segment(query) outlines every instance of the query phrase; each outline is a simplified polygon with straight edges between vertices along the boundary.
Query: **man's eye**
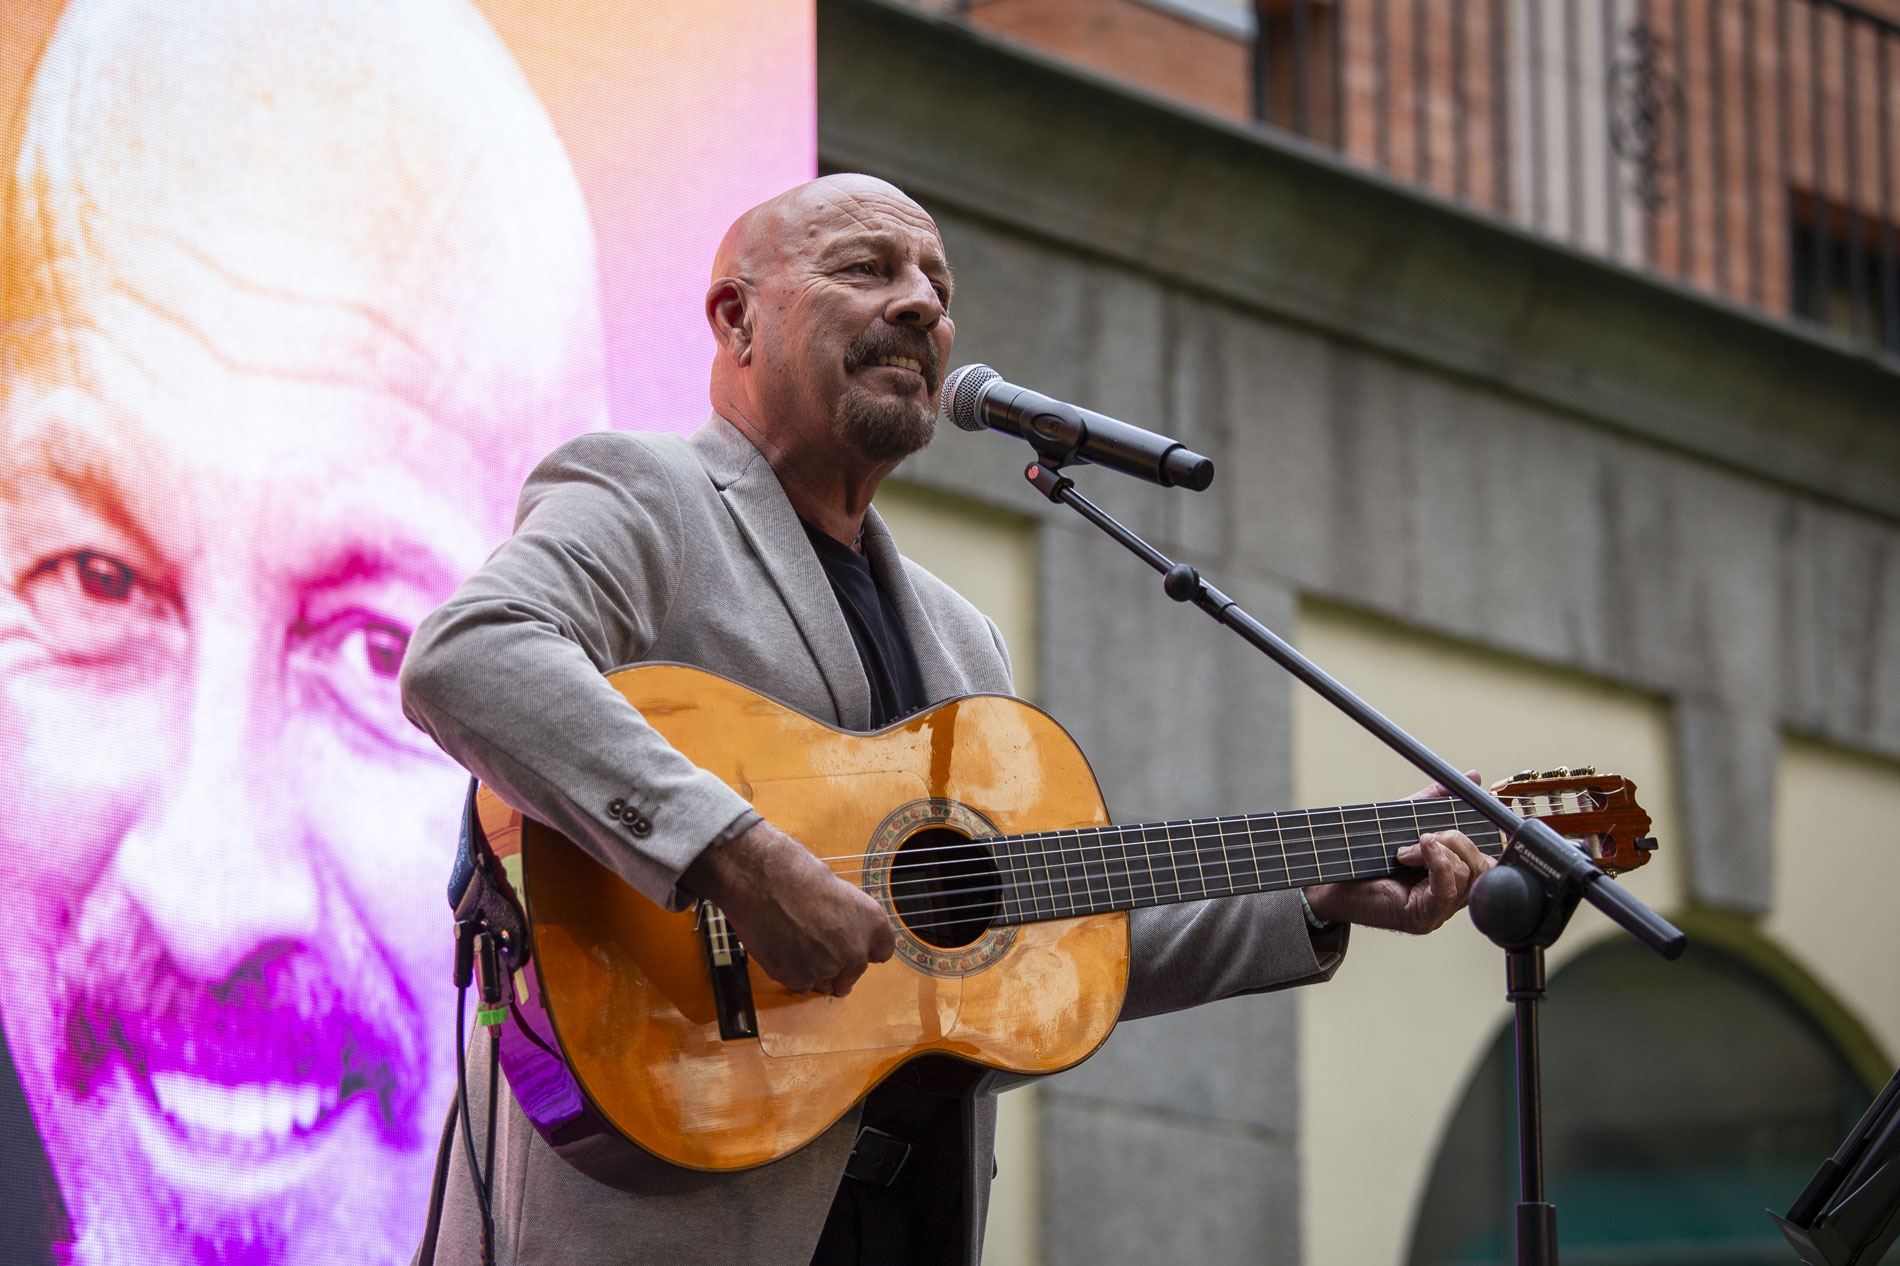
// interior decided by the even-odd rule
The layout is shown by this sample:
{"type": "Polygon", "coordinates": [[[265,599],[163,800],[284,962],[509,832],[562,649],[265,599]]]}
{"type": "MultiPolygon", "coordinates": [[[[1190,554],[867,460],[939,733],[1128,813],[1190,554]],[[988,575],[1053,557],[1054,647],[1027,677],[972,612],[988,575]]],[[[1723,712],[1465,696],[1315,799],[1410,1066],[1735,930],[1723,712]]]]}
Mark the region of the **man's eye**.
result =
{"type": "Polygon", "coordinates": [[[98,661],[129,657],[164,649],[180,623],[176,604],[132,564],[102,551],[82,549],[42,559],[18,582],[19,594],[34,617],[41,636],[53,652],[75,660],[98,661]]]}
{"type": "Polygon", "coordinates": [[[398,691],[398,677],[411,635],[410,627],[371,611],[354,608],[315,622],[306,621],[295,629],[290,661],[307,689],[317,689],[332,705],[366,731],[383,739],[407,744],[416,737],[402,716],[398,691]]]}
{"type": "Polygon", "coordinates": [[[72,556],[81,589],[89,597],[103,601],[124,602],[131,596],[137,576],[131,567],[112,557],[91,551],[81,551],[72,556]]]}
{"type": "Polygon", "coordinates": [[[360,654],[365,666],[374,677],[392,679],[398,675],[409,638],[409,632],[391,623],[372,621],[364,624],[346,641],[346,645],[360,639],[360,646],[352,646],[349,651],[353,655],[360,654]]]}

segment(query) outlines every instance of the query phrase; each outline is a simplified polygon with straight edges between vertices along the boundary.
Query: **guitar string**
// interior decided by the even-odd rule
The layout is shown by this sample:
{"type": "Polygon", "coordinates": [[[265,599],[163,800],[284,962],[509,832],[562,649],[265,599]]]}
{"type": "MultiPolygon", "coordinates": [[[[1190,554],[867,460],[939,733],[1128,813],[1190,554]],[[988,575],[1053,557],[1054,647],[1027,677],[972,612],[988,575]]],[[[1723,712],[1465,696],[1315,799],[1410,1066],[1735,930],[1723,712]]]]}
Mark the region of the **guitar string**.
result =
{"type": "MultiPolygon", "coordinates": [[[[1137,908],[1147,905],[1182,904],[1256,892],[1284,891],[1304,885],[1299,881],[1286,882],[1277,879],[1267,884],[1240,888],[1230,887],[1225,892],[1205,892],[1201,895],[1145,901],[1135,897],[1130,884],[1130,901],[1125,904],[1116,902],[1102,908],[1086,907],[1066,913],[1051,912],[1041,917],[1031,917],[1013,921],[988,921],[985,930],[998,926],[1020,926],[1032,923],[1137,908]]],[[[914,923],[903,922],[900,915],[892,923],[915,933],[962,925],[970,920],[942,917],[962,911],[994,910],[1001,902],[987,901],[931,912],[932,918],[914,923]]],[[[1485,850],[1481,844],[1481,850],[1493,856],[1502,851],[1501,844],[1485,850]]],[[[1159,897],[1159,888],[1151,888],[1148,897],[1159,897]]],[[[1123,871],[1121,878],[1132,878],[1133,872],[1123,871]]],[[[968,889],[963,892],[984,890],[968,889]]]]}
{"type": "MultiPolygon", "coordinates": [[[[905,850],[912,858],[930,853],[959,850],[978,840],[1026,841],[1082,831],[1097,832],[1150,830],[1179,831],[1211,824],[1251,822],[1265,824],[1291,821],[1298,818],[1316,819],[1340,817],[1345,827],[1362,826],[1388,816],[1397,819],[1402,812],[1416,815],[1419,811],[1453,814],[1454,826],[1459,815],[1484,827],[1496,827],[1475,810],[1446,796],[1426,799],[1380,802],[1302,810],[1289,810],[1141,823],[1090,825],[1015,834],[963,837],[959,843],[918,847],[905,850]]],[[[1525,817],[1545,818],[1607,812],[1605,805],[1571,808],[1563,805],[1541,806],[1532,804],[1525,817]]],[[[867,853],[813,854],[819,861],[852,863],[872,856],[867,853]]],[[[1504,796],[1506,803],[1524,803],[1546,798],[1541,796],[1504,796]]],[[[1316,839],[1341,837],[1337,831],[1332,835],[1314,835],[1316,839]]]]}
{"type": "MultiPolygon", "coordinates": [[[[1078,898],[1092,902],[1105,893],[1115,901],[1117,887],[1125,889],[1140,879],[1154,892],[1164,883],[1185,894],[1190,885],[1201,888],[1206,896],[1216,884],[1232,891],[1236,876],[1287,876],[1287,886],[1384,876],[1409,867],[1396,862],[1396,851],[1411,841],[1367,842],[1363,845],[1349,845],[1288,855],[1273,850],[1264,861],[1234,849],[1221,856],[1142,858],[1101,857],[1094,868],[1084,871],[1051,871],[1004,874],[962,887],[942,888],[936,879],[898,880],[884,885],[893,900],[903,900],[920,888],[940,899],[982,893],[986,904],[993,904],[1005,890],[1018,895],[1025,903],[1074,903],[1078,898]],[[1327,873],[1343,857],[1348,858],[1346,873],[1327,873]]],[[[1494,835],[1474,841],[1479,851],[1496,856],[1506,845],[1494,835]]],[[[1201,899],[1184,895],[1179,900],[1201,899]]]]}
{"type": "MultiPolygon", "coordinates": [[[[1056,847],[1010,852],[1009,857],[1027,862],[1081,856],[1091,849],[1119,848],[1150,844],[1164,848],[1193,840],[1218,841],[1224,849],[1229,841],[1243,841],[1252,847],[1278,845],[1290,834],[1295,843],[1310,841],[1314,845],[1368,838],[1376,826],[1384,844],[1384,833],[1394,830],[1410,837],[1406,842],[1415,842],[1414,827],[1419,835],[1458,826],[1461,819],[1472,828],[1496,830],[1495,824],[1466,811],[1435,809],[1412,815],[1409,823],[1389,814],[1342,822],[1343,829],[1316,831],[1302,829],[1302,824],[1281,822],[1278,815],[1240,815],[1168,823],[1077,827],[1016,835],[967,837],[954,844],[926,846],[902,850],[906,860],[912,862],[932,854],[964,852],[991,844],[1047,842],[1056,847]],[[1163,832],[1159,838],[1134,839],[1132,832],[1163,832]]],[[[859,866],[881,854],[813,855],[828,865],[859,866]]]]}
{"type": "MultiPolygon", "coordinates": [[[[961,850],[978,841],[1022,842],[1053,839],[1072,832],[1091,832],[1095,833],[1153,831],[1179,833],[1221,824],[1257,823],[1263,831],[1278,823],[1297,829],[1296,819],[1315,819],[1311,824],[1331,827],[1342,808],[1312,809],[1139,823],[1090,825],[1021,833],[962,837],[958,843],[914,847],[904,850],[908,857],[961,850]]],[[[1401,820],[1399,815],[1418,816],[1406,801],[1343,807],[1343,813],[1366,815],[1340,819],[1341,827],[1369,826],[1383,819],[1401,820]]],[[[1460,817],[1493,826],[1489,821],[1466,807],[1442,807],[1427,801],[1419,804],[1433,806],[1423,813],[1447,815],[1454,824],[1460,817]]],[[[821,862],[861,862],[874,854],[867,852],[813,855],[821,862]]],[[[1349,829],[1312,835],[1314,839],[1342,838],[1353,832],[1349,829]]]]}
{"type": "MultiPolygon", "coordinates": [[[[1087,875],[1087,884],[1069,881],[1070,875],[1030,877],[1028,881],[1000,876],[994,881],[939,891],[939,897],[998,893],[1006,889],[1036,897],[1040,888],[1051,900],[1073,895],[1078,887],[1092,897],[1094,883],[1109,887],[1115,879],[1133,880],[1144,872],[1174,884],[1179,892],[1179,877],[1188,875],[1205,890],[1207,886],[1207,868],[1190,859],[1163,857],[1160,864],[1137,867],[1138,858],[1105,859],[1102,869],[1087,875]],[[1197,878],[1190,875],[1195,869],[1202,873],[1197,878]]],[[[1316,850],[1308,857],[1285,859],[1270,857],[1268,866],[1251,868],[1230,866],[1225,868],[1230,893],[1235,872],[1259,879],[1276,874],[1288,878],[1290,887],[1309,882],[1336,882],[1341,878],[1353,878],[1352,874],[1330,878],[1323,873],[1330,859],[1351,851],[1355,846],[1316,850]],[[1309,868],[1313,873],[1310,879],[1303,875],[1309,868]],[[1292,878],[1296,871],[1301,873],[1301,878],[1292,878]]],[[[1480,851],[1493,856],[1500,854],[1506,846],[1496,838],[1474,841],[1480,851]]],[[[1399,866],[1389,854],[1380,854],[1378,876],[1388,875],[1399,869],[1419,869],[1399,866]]],[[[1150,882],[1149,891],[1158,891],[1158,884],[1150,882]]],[[[1181,900],[1197,900],[1202,898],[1184,896],[1181,900]]],[[[1370,869],[1363,877],[1375,877],[1370,869]]]]}
{"type": "MultiPolygon", "coordinates": [[[[1110,883],[1109,865],[1135,866],[1132,845],[1142,846],[1148,871],[1155,871],[1155,855],[1146,851],[1149,845],[1160,846],[1165,869],[1172,875],[1192,868],[1200,871],[1203,887],[1208,870],[1217,865],[1231,874],[1237,862],[1243,865],[1250,859],[1258,873],[1260,846],[1268,847],[1270,864],[1277,855],[1283,875],[1296,865],[1315,868],[1315,882],[1325,878],[1317,872],[1329,859],[1345,853],[1350,874],[1353,849],[1405,847],[1417,841],[1413,831],[1423,834],[1447,825],[1442,816],[1434,818],[1430,812],[1414,815],[1415,822],[1386,822],[1382,816],[1345,825],[1363,829],[1297,834],[1292,843],[1311,843],[1296,856],[1287,850],[1289,831],[1274,826],[1272,839],[1246,825],[1255,819],[1245,816],[1196,820],[1192,823],[1167,824],[1167,835],[1160,839],[1108,839],[1105,831],[1153,830],[1149,827],[1069,828],[1062,832],[1041,832],[1005,837],[978,837],[955,844],[907,851],[910,858],[929,852],[981,850],[983,841],[1000,839],[1015,842],[1074,840],[1065,846],[1005,854],[1007,864],[1021,863],[1028,880],[998,875],[998,882],[944,893],[987,891],[1004,883],[1032,893],[1039,884],[1053,897],[1072,896],[1078,886],[1088,892],[1095,883],[1110,883]],[[1088,871],[1089,851],[1100,853],[1101,872],[1088,871]],[[1183,858],[1174,846],[1185,841],[1197,845],[1192,854],[1183,858]],[[1068,869],[1068,861],[1081,859],[1081,869],[1068,869]],[[1110,848],[1124,855],[1118,864],[1110,854],[1110,848]],[[1200,831],[1173,829],[1183,826],[1202,825],[1200,831]],[[1043,873],[1039,878],[1033,870],[1039,860],[1043,873]],[[1094,838],[1084,842],[1079,837],[1086,832],[1094,838]],[[1389,830],[1398,832],[1396,839],[1386,837],[1389,830]],[[1219,851],[1202,851],[1209,844],[1219,851]],[[1328,847],[1334,840],[1346,843],[1328,847]],[[1054,858],[1059,869],[1050,869],[1054,858]]],[[[1489,820],[1469,821],[1474,814],[1460,808],[1451,810],[1455,827],[1459,813],[1466,816],[1466,825],[1483,837],[1478,844],[1501,852],[1504,845],[1495,838],[1501,834],[1489,820]]],[[[936,885],[940,880],[927,876],[913,879],[892,879],[887,885],[895,898],[900,888],[936,885]]],[[[870,854],[823,860],[854,862],[869,861],[870,854]]]]}
{"type": "MultiPolygon", "coordinates": [[[[1094,900],[1093,884],[1100,883],[1107,891],[1112,904],[1120,900],[1114,896],[1114,881],[1120,879],[1132,897],[1134,881],[1138,874],[1131,857],[1115,863],[1105,857],[1102,871],[1088,874],[1082,884],[1074,883],[1068,874],[1037,879],[1032,875],[1029,881],[999,878],[996,882],[942,891],[940,897],[953,897],[980,893],[991,899],[975,903],[931,911],[933,917],[964,911],[990,909],[999,904],[1001,891],[1006,888],[1028,895],[1032,903],[1045,897],[1036,891],[1036,884],[1043,884],[1048,902],[1073,904],[1076,887],[1082,887],[1086,898],[1094,900]],[[1058,879],[1064,891],[1056,891],[1058,879]]],[[[1341,847],[1314,851],[1311,859],[1283,859],[1279,870],[1285,881],[1275,879],[1264,884],[1258,882],[1264,873],[1256,866],[1254,873],[1256,882],[1245,891],[1264,891],[1279,887],[1291,888],[1319,882],[1336,882],[1340,879],[1383,877],[1401,868],[1381,857],[1382,870],[1360,876],[1351,874],[1330,878],[1323,873],[1324,858],[1353,851],[1354,844],[1341,847]],[[1303,870],[1310,866],[1315,873],[1310,877],[1292,878],[1295,867],[1303,870]]],[[[1192,867],[1202,870],[1197,881],[1204,891],[1198,896],[1181,895],[1158,904],[1192,901],[1233,894],[1241,890],[1232,883],[1235,867],[1227,866],[1227,887],[1225,892],[1208,892],[1206,870],[1197,860],[1182,860],[1170,855],[1163,860],[1172,863],[1161,869],[1151,865],[1147,868],[1151,877],[1148,887],[1151,896],[1160,893],[1160,884],[1154,879],[1163,869],[1180,894],[1180,877],[1192,867]]],[[[1501,854],[1505,846],[1497,838],[1474,841],[1480,851],[1492,857],[1501,854]]],[[[1117,903],[1106,908],[1128,908],[1117,903]]]]}
{"type": "MultiPolygon", "coordinates": [[[[1077,831],[1179,831],[1213,823],[1277,823],[1303,817],[1309,819],[1341,817],[1341,826],[1365,825],[1368,814],[1373,820],[1424,811],[1464,816],[1490,828],[1496,824],[1467,804],[1444,795],[1416,800],[1378,800],[1364,804],[1343,804],[1310,810],[1279,810],[1262,814],[1222,814],[1211,817],[1190,817],[1142,823],[1110,823],[1080,827],[1059,827],[1053,831],[1025,831],[1019,834],[985,834],[981,836],[964,836],[960,844],[934,844],[906,851],[913,855],[959,850],[973,840],[1032,840],[1077,831]]],[[[1532,806],[1526,817],[1549,817],[1606,812],[1606,806],[1532,806]]],[[[860,861],[873,854],[812,854],[820,861],[860,861]]],[[[1528,804],[1550,796],[1502,796],[1507,804],[1528,804]]],[[[1605,793],[1586,793],[1600,797],[1605,793]]]]}
{"type": "MultiPolygon", "coordinates": [[[[1254,850],[1252,860],[1258,864],[1258,848],[1268,848],[1268,861],[1280,858],[1282,871],[1293,865],[1320,864],[1321,859],[1352,854],[1354,849],[1380,849],[1403,848],[1416,842],[1417,836],[1401,827],[1399,839],[1373,838],[1371,833],[1342,832],[1294,840],[1295,845],[1310,840],[1315,847],[1300,849],[1297,856],[1287,851],[1287,841],[1244,831],[1191,834],[1186,841],[1153,840],[1088,843],[1031,852],[1012,852],[1001,860],[1006,863],[1019,862],[1026,867],[1040,860],[1044,881],[1070,886],[1095,880],[1097,873],[1086,870],[1090,850],[1100,851],[1104,867],[1114,860],[1108,849],[1120,852],[1133,844],[1163,846],[1158,857],[1145,853],[1151,868],[1157,860],[1170,863],[1171,870],[1220,864],[1231,870],[1235,863],[1249,860],[1240,849],[1254,850]],[[1077,872],[1064,868],[1051,874],[1049,859],[1060,859],[1057,866],[1064,866],[1067,859],[1079,859],[1085,867],[1077,872]],[[1209,846],[1210,852],[1198,847],[1187,857],[1165,844],[1188,842],[1209,846]]],[[[940,881],[928,876],[889,881],[889,889],[931,885],[940,881]]],[[[954,847],[961,851],[980,844],[979,839],[954,847]]],[[[1130,851],[1124,854],[1125,864],[1132,865],[1137,860],[1130,851]]],[[[1035,874],[1029,871],[1029,883],[1038,882],[1035,874]]],[[[1006,881],[1021,886],[1020,880],[1006,881]]]]}

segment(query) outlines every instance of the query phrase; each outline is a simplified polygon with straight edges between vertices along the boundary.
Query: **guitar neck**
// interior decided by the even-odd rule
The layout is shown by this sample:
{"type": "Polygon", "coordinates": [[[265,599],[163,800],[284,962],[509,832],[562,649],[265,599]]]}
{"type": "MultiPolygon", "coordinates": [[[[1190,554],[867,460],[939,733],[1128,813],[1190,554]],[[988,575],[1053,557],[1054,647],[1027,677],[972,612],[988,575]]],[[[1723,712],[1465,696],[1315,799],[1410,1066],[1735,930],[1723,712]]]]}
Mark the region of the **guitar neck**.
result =
{"type": "Polygon", "coordinates": [[[1501,853],[1504,843],[1496,826],[1460,801],[1442,799],[1410,800],[1262,814],[1076,829],[986,839],[1003,884],[998,923],[1026,923],[1387,875],[1399,869],[1395,854],[1427,832],[1458,829],[1492,857],[1501,853]]]}

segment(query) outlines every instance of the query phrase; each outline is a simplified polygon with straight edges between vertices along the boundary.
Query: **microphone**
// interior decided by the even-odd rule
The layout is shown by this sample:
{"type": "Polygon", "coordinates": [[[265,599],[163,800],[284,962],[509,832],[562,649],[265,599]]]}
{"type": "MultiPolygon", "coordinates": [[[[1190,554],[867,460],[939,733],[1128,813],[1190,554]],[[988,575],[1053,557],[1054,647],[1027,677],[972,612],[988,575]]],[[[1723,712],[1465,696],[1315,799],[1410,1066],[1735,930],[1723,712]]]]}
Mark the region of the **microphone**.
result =
{"type": "Polygon", "coordinates": [[[987,365],[973,364],[956,369],[943,383],[940,408],[953,424],[966,431],[997,430],[1029,441],[1042,459],[1056,466],[1081,460],[1167,487],[1180,486],[1196,491],[1206,490],[1213,478],[1213,461],[1166,437],[1009,383],[987,365]]]}

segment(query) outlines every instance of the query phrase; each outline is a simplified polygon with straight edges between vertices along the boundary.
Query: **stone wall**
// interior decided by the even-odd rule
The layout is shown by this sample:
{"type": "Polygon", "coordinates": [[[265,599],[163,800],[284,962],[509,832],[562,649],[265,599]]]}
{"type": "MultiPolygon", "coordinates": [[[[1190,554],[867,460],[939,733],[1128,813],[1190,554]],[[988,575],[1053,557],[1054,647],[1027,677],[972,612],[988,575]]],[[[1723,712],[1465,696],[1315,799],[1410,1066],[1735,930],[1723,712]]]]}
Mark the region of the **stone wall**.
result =
{"type": "MultiPolygon", "coordinates": [[[[933,17],[873,0],[819,2],[820,163],[890,177],[937,215],[957,276],[958,361],[985,360],[1014,380],[1181,438],[1218,461],[1216,483],[1198,496],[1082,470],[1083,489],[1284,632],[1303,593],[1655,693],[1673,705],[1694,898],[1711,906],[1759,912],[1774,901],[1769,841],[1777,739],[1783,730],[1900,757],[1900,381],[1895,366],[1347,170],[1324,153],[1155,100],[933,17]]],[[[1296,1261],[1294,997],[1265,997],[1123,1028],[1097,1060],[1051,1083],[1043,1101],[1044,1262],[1296,1261]],[[1168,1210],[1194,1205],[1196,1242],[1181,1243],[1168,1210]]],[[[1088,750],[1118,816],[1237,812],[1279,803],[1289,791],[1290,686],[1279,672],[1197,613],[1166,601],[1156,577],[1022,484],[1026,445],[952,432],[902,473],[920,483],[1040,516],[1040,697],[1088,750]]]]}

